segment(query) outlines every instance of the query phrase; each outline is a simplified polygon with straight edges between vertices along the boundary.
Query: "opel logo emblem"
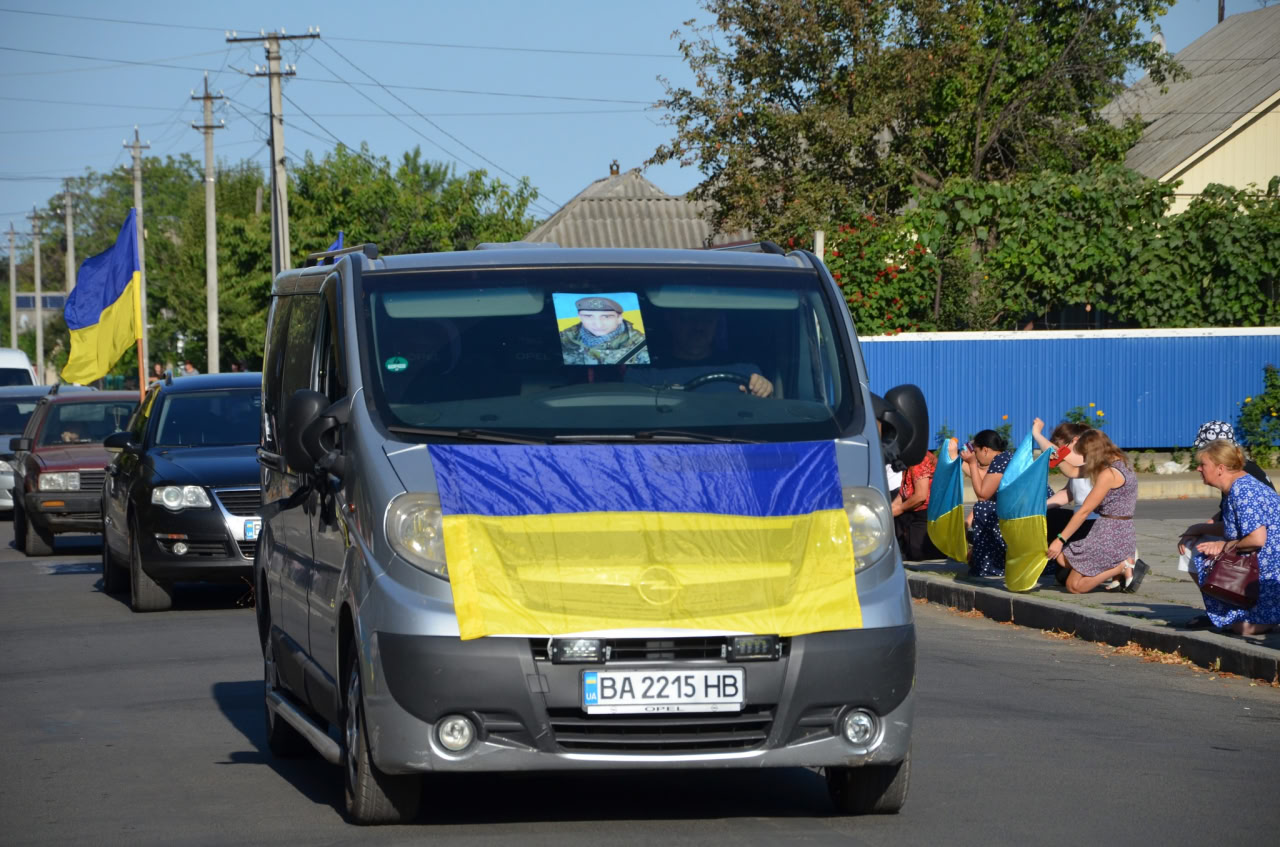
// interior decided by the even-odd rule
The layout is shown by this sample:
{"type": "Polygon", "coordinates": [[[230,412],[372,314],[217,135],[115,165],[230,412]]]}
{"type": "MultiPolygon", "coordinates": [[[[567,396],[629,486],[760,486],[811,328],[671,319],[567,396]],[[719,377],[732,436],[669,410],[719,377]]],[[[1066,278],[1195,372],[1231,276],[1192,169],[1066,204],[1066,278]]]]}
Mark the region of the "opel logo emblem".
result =
{"type": "Polygon", "coordinates": [[[647,603],[654,606],[660,606],[669,605],[677,596],[681,587],[675,575],[666,568],[654,566],[649,568],[642,573],[636,584],[636,588],[641,598],[647,603]]]}

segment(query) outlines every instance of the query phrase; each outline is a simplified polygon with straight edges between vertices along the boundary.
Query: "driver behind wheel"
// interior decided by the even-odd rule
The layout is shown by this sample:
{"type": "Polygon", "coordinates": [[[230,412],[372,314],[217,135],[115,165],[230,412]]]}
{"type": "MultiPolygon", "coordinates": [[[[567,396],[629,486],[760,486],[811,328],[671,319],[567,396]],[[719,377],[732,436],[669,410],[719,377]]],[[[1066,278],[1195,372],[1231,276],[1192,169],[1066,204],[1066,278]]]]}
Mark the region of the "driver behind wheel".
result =
{"type": "Polygon", "coordinates": [[[688,385],[704,377],[724,374],[726,379],[718,379],[693,386],[700,391],[710,393],[736,390],[760,398],[771,397],[774,391],[773,383],[764,377],[758,365],[746,362],[720,363],[711,361],[717,333],[721,325],[721,316],[709,309],[668,309],[663,312],[664,323],[671,342],[670,352],[663,360],[674,364],[669,367],[633,367],[627,369],[623,381],[651,385],[688,385]]]}

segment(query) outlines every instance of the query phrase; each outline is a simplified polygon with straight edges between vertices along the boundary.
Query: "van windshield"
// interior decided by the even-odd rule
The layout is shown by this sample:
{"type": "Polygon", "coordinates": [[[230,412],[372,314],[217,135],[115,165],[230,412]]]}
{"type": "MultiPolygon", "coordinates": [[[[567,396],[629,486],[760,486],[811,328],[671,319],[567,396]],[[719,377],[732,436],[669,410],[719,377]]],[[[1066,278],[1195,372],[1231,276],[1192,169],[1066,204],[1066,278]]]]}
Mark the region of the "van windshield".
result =
{"type": "Polygon", "coordinates": [[[400,437],[500,438],[508,434],[537,440],[611,439],[787,441],[834,438],[850,426],[859,410],[837,318],[815,270],[720,267],[563,267],[530,269],[509,268],[365,273],[362,280],[359,346],[365,359],[367,389],[384,424],[400,437]]]}
{"type": "Polygon", "coordinates": [[[29,385],[33,384],[34,380],[31,371],[25,368],[0,367],[0,386],[8,386],[29,385]]]}

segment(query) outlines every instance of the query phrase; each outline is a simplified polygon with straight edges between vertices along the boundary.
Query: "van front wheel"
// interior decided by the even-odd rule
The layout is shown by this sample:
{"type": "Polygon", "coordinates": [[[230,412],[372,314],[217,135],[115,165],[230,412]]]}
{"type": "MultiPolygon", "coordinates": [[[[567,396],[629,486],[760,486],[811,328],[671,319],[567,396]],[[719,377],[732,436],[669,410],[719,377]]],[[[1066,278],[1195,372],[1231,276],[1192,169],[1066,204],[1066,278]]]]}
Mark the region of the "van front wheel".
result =
{"type": "Polygon", "coordinates": [[[901,763],[889,765],[872,765],[857,767],[825,767],[828,791],[834,805],[840,813],[850,815],[877,814],[896,814],[902,809],[908,793],[910,772],[910,751],[901,763]]]}
{"type": "Polygon", "coordinates": [[[367,739],[368,734],[363,707],[359,660],[353,656],[350,663],[345,708],[344,737],[344,766],[346,810],[352,821],[359,824],[398,824],[412,822],[417,816],[421,800],[422,784],[421,777],[414,775],[393,775],[382,773],[371,760],[367,739]]]}

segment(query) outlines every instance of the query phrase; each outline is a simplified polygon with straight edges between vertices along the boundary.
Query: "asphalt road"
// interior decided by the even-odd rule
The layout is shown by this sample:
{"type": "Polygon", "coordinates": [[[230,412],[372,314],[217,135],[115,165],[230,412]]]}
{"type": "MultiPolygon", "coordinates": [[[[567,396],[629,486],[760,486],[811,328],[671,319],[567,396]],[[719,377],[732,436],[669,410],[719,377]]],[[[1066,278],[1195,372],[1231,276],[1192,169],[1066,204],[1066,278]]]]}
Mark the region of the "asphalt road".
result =
{"type": "Polygon", "coordinates": [[[319,759],[278,763],[264,750],[260,664],[251,611],[237,606],[240,589],[181,591],[174,612],[134,616],[121,600],[101,594],[97,545],[59,543],[59,556],[30,561],[10,547],[10,524],[0,524],[0,838],[4,844],[395,844],[447,838],[450,844],[591,845],[626,843],[772,845],[787,843],[894,845],[936,844],[1265,844],[1280,840],[1280,689],[1112,653],[1109,649],[919,605],[919,704],[910,799],[899,816],[853,819],[833,815],[820,777],[806,770],[559,776],[481,776],[430,781],[424,814],[416,826],[365,830],[349,826],[341,815],[340,773],[319,759]]]}

